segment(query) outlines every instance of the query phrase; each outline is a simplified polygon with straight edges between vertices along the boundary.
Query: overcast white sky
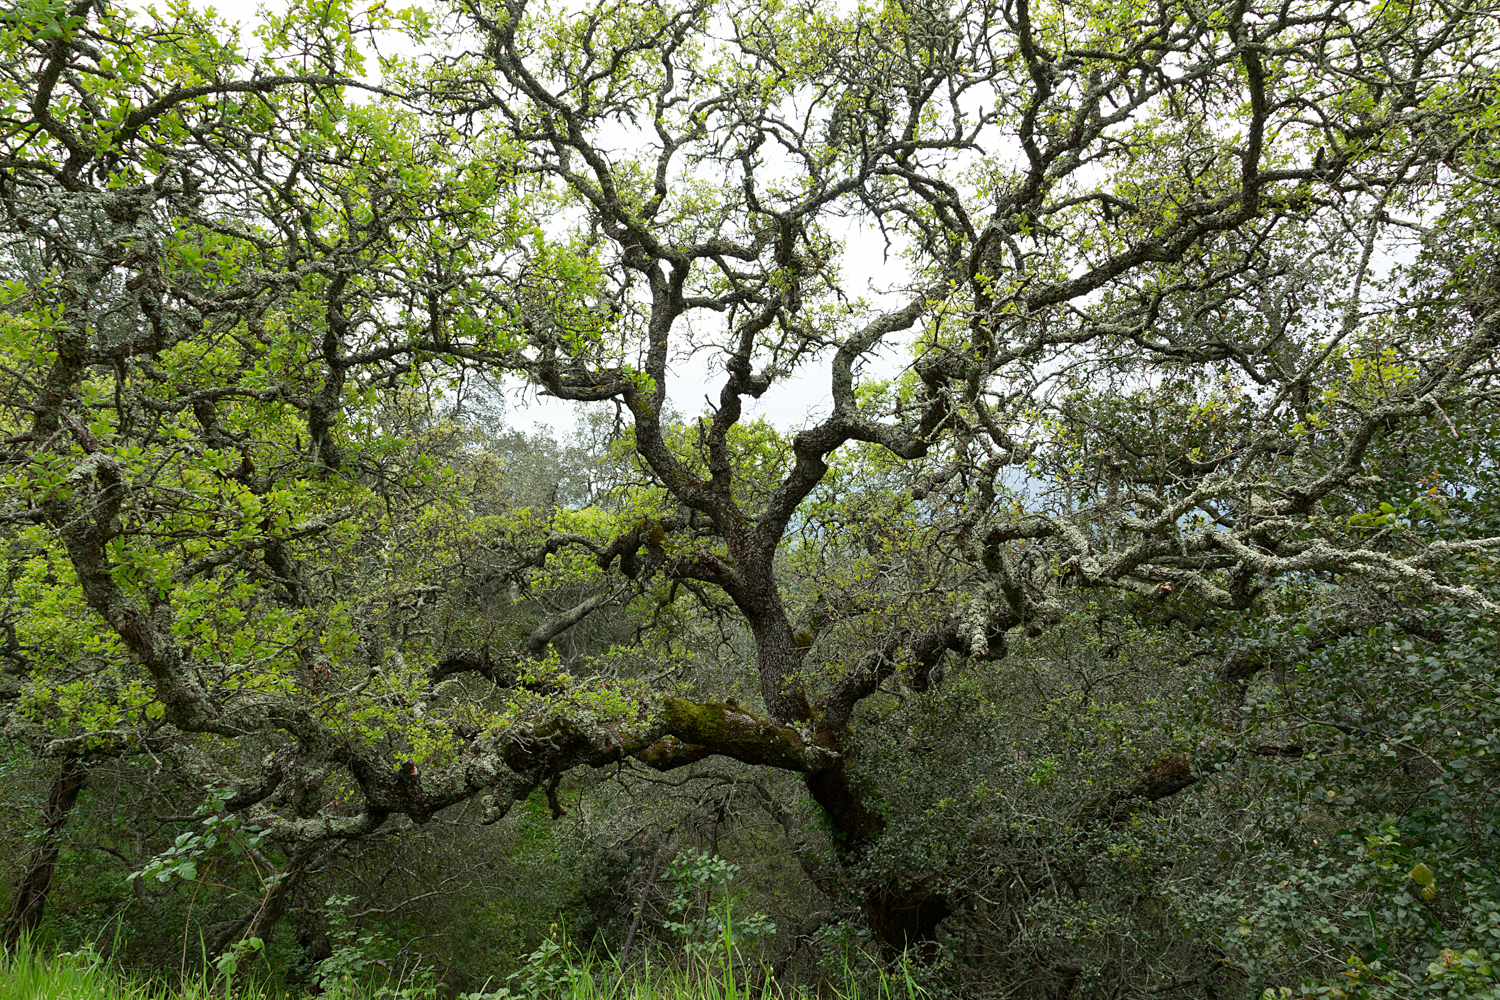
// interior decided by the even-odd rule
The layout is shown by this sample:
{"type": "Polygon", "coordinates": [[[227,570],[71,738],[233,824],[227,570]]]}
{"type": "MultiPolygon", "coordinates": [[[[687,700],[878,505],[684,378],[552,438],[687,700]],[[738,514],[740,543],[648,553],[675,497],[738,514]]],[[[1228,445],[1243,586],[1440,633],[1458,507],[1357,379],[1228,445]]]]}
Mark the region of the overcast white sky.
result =
{"type": "MultiPolygon", "coordinates": [[[[764,416],[781,429],[796,429],[831,407],[827,364],[807,366],[798,376],[775,386],[758,401],[746,400],[747,417],[764,416]]],[[[886,299],[880,293],[900,276],[899,268],[888,266],[884,258],[884,244],[877,230],[850,229],[845,235],[844,286],[849,294],[863,296],[875,303],[886,299]]],[[[575,424],[574,404],[558,401],[516,384],[507,401],[506,423],[527,430],[546,426],[563,435],[575,424]]],[[[672,404],[686,416],[704,411],[706,395],[717,404],[720,381],[708,372],[709,356],[702,352],[695,357],[675,362],[668,388],[672,404]]],[[[213,8],[223,19],[240,24],[242,42],[249,44],[263,8],[279,13],[286,8],[285,0],[194,0],[194,6],[213,8]]],[[[894,339],[866,365],[866,374],[876,377],[891,377],[907,363],[906,339],[894,339]]],[[[149,4],[148,0],[116,0],[126,7],[143,11],[149,4]]]]}

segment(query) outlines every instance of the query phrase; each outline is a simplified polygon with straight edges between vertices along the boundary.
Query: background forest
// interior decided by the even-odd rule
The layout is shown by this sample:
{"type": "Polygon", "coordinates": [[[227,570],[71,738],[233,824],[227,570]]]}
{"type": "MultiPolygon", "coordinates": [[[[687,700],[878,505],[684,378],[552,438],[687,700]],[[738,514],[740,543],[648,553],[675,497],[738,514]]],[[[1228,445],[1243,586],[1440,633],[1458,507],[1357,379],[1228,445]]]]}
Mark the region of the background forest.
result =
{"type": "Polygon", "coordinates": [[[145,977],[337,994],[348,985],[561,997],[578,962],[635,976],[714,960],[745,982],[817,990],[896,982],[938,998],[1500,997],[1500,848],[1496,550],[1500,548],[1500,13],[1484,0],[882,0],[857,7],[795,0],[447,0],[411,9],[305,0],[243,32],[183,0],[132,13],[105,0],[22,0],[0,13],[0,935],[6,948],[97,952],[145,977]],[[516,418],[524,394],[577,403],[576,425],[555,435],[516,418]],[[787,402],[810,384],[823,401],[804,416],[787,402]]]}

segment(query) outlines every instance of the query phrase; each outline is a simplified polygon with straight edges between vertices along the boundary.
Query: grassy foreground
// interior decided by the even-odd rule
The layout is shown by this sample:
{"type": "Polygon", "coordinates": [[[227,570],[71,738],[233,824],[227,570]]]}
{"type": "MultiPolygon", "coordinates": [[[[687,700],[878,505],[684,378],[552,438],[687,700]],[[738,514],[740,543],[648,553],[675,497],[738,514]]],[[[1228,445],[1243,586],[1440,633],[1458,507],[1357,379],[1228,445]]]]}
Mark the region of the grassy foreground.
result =
{"type": "MultiPolygon", "coordinates": [[[[225,979],[181,983],[153,981],[119,973],[92,951],[43,955],[23,946],[12,954],[0,953],[0,1000],[292,1000],[309,994],[268,988],[252,979],[231,983],[225,979]]],[[[772,979],[749,987],[724,967],[716,968],[709,962],[695,969],[649,967],[620,970],[589,956],[573,955],[542,983],[534,979],[521,985],[461,995],[457,1000],[809,1000],[814,995],[799,989],[784,989],[772,979]]],[[[439,1000],[438,989],[425,984],[369,984],[347,979],[326,984],[320,1000],[439,1000]]],[[[920,1000],[923,991],[906,975],[895,980],[882,974],[877,985],[862,991],[851,975],[842,988],[819,990],[819,1000],[920,1000]]]]}
{"type": "MultiPolygon", "coordinates": [[[[150,984],[118,976],[92,953],[65,953],[53,956],[40,955],[23,946],[15,954],[0,954],[0,1000],[142,1000],[208,1000],[210,992],[199,984],[189,984],[186,989],[173,989],[163,984],[150,984]]],[[[250,1000],[266,1000],[259,992],[235,992],[235,996],[250,1000]]],[[[211,994],[216,997],[224,997],[222,989],[211,994]]]]}

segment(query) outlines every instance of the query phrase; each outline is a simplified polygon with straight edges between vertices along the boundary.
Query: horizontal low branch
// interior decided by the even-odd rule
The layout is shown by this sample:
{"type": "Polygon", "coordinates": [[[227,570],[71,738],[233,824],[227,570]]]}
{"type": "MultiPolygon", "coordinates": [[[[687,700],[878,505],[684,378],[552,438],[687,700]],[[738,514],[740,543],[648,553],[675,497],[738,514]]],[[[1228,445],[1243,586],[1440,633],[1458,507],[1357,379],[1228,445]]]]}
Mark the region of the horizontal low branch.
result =
{"type": "Polygon", "coordinates": [[[658,770],[666,771],[714,755],[724,756],[749,764],[769,766],[785,770],[807,773],[824,770],[840,760],[837,753],[812,741],[795,728],[775,724],[752,715],[732,702],[695,703],[679,698],[667,698],[661,712],[669,734],[646,747],[634,756],[658,770]]]}

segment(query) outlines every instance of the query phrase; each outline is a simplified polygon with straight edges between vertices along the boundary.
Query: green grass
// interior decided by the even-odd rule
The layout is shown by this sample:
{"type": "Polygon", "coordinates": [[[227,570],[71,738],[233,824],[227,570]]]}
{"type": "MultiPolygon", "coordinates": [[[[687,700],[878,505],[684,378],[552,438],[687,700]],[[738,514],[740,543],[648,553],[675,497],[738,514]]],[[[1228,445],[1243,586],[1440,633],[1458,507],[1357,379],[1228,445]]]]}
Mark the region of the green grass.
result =
{"type": "MultiPolygon", "coordinates": [[[[568,949],[555,952],[548,963],[523,980],[470,995],[471,1000],[754,1000],[841,1000],[921,1000],[922,991],[905,972],[893,977],[883,973],[863,993],[850,970],[845,969],[844,986],[812,992],[783,987],[767,975],[738,976],[730,962],[705,957],[683,966],[616,968],[613,963],[592,954],[568,949]]],[[[271,1000],[288,995],[279,990],[269,992],[251,979],[231,986],[223,980],[177,984],[121,974],[92,951],[44,955],[23,946],[11,955],[0,954],[0,1000],[271,1000]]],[[[369,983],[347,979],[327,985],[321,1000],[438,1000],[443,994],[424,983],[369,983]]]]}
{"type": "MultiPolygon", "coordinates": [[[[0,954],[0,1000],[208,1000],[225,996],[222,989],[211,992],[204,985],[191,983],[181,987],[119,975],[93,951],[45,955],[34,952],[24,944],[12,954],[0,954]]],[[[265,1000],[264,995],[252,985],[246,989],[233,992],[234,1000],[265,1000]]]]}

